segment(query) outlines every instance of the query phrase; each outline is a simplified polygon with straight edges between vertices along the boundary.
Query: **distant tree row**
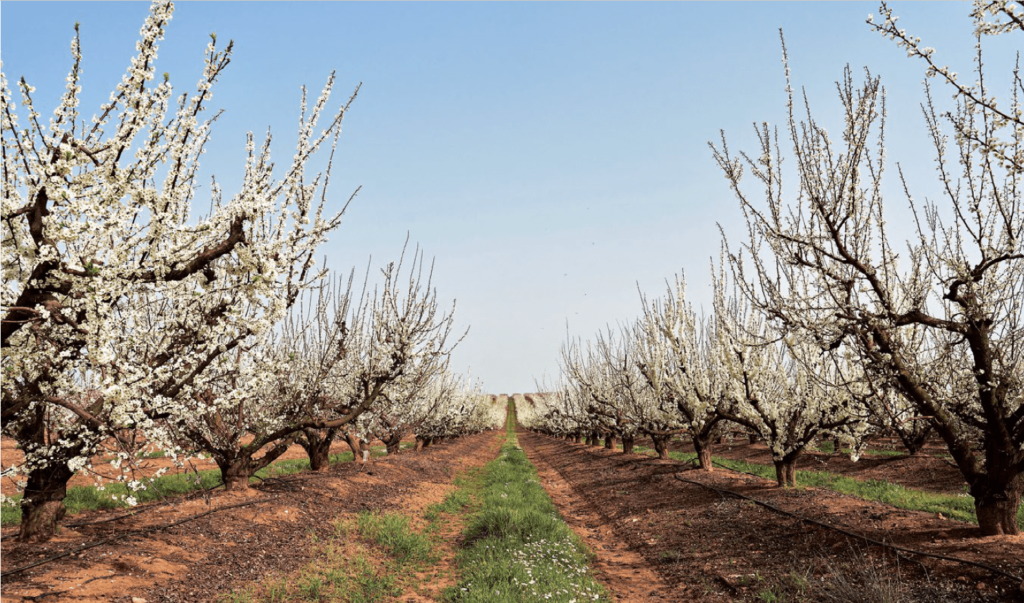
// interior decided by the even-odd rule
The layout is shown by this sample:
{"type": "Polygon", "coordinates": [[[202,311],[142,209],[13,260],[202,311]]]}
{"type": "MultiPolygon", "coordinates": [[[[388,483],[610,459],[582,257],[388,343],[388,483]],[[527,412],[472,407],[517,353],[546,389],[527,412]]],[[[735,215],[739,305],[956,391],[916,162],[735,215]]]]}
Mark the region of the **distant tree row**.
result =
{"type": "Polygon", "coordinates": [[[540,398],[540,408],[518,413],[521,422],[554,434],[578,439],[621,438],[626,450],[638,435],[650,437],[663,457],[667,438],[680,433],[691,437],[702,467],[711,471],[710,448],[726,422],[740,425],[768,443],[781,486],[794,483],[793,461],[816,436],[839,438],[858,454],[866,437],[880,433],[896,434],[913,454],[931,432],[943,441],[969,487],[983,534],[1018,534],[1016,515],[1024,485],[1024,121],[1019,57],[1001,82],[984,72],[981,38],[1002,34],[1018,37],[1024,32],[1022,3],[977,1],[971,14],[978,39],[973,84],[963,83],[951,69],[934,62],[934,51],[899,26],[890,8],[882,3],[879,19],[867,23],[926,65],[924,123],[933,146],[941,200],[916,201],[909,176],[899,170],[899,184],[913,213],[912,238],[904,244],[892,239],[884,206],[886,95],[879,78],[868,73],[858,85],[848,68],[837,86],[843,120],[842,134],[834,140],[814,117],[806,97],[793,89],[783,42],[789,116],[782,129],[754,125],[760,144],[754,152],[734,154],[723,138],[710,149],[747,217],[748,237],[736,248],[723,241],[723,254],[713,271],[714,304],[708,313],[697,314],[687,300],[682,277],[658,300],[643,299],[643,315],[634,324],[600,334],[589,342],[566,341],[562,353],[563,386],[553,395],[540,398]],[[953,95],[952,108],[940,111],[931,93],[935,78],[953,95]],[[1008,93],[997,103],[996,88],[1008,93]],[[753,184],[741,184],[745,171],[753,184]]]}

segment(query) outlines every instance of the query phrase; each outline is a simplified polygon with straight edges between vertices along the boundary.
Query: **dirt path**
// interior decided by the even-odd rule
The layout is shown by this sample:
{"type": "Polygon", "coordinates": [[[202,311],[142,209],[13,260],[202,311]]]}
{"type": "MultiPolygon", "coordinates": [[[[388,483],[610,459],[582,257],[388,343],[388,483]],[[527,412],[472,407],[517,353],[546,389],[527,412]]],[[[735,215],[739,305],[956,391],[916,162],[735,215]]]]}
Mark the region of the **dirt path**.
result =
{"type": "Polygon", "coordinates": [[[701,486],[680,482],[675,476],[742,493],[800,515],[913,549],[959,557],[999,567],[1019,576],[1024,574],[1024,537],[975,537],[978,528],[925,513],[905,511],[818,489],[781,490],[770,481],[722,470],[710,474],[689,468],[686,464],[580,445],[524,432],[519,439],[536,465],[559,477],[549,482],[554,500],[574,528],[581,523],[590,531],[589,542],[606,568],[619,558],[622,543],[643,561],[636,566],[661,578],[634,600],[631,590],[623,591],[622,600],[647,601],[668,589],[664,600],[687,601],[824,601],[822,589],[844,575],[863,583],[863,569],[873,565],[882,576],[897,576],[906,601],[963,603],[1024,600],[1020,584],[972,567],[933,559],[897,560],[838,533],[770,512],[749,502],[719,494],[701,486]],[[617,540],[610,554],[601,545],[617,540]],[[587,519],[574,519],[582,508],[587,519]]]}
{"type": "MultiPolygon", "coordinates": [[[[133,603],[133,597],[151,603],[166,603],[210,601],[233,588],[257,582],[267,576],[292,572],[312,559],[311,535],[330,533],[332,519],[343,513],[356,513],[362,510],[419,509],[443,497],[454,475],[463,469],[489,461],[497,453],[494,431],[436,445],[422,451],[378,459],[363,468],[352,463],[336,465],[323,474],[303,473],[272,480],[241,494],[217,492],[208,501],[200,497],[180,500],[168,505],[138,507],[139,513],[123,519],[63,530],[59,536],[44,545],[23,545],[7,538],[2,546],[4,572],[88,544],[149,527],[162,526],[228,505],[248,505],[213,513],[183,524],[144,535],[123,538],[3,579],[2,594],[3,602],[76,602],[133,603]]],[[[122,511],[83,513],[74,517],[76,522],[98,521],[122,515],[122,511]]],[[[5,538],[18,528],[4,529],[5,538]]]]}
{"type": "Polygon", "coordinates": [[[591,566],[598,580],[614,594],[617,601],[642,603],[684,600],[672,596],[672,592],[642,556],[629,548],[628,544],[617,535],[613,526],[604,521],[593,505],[593,501],[580,496],[562,476],[560,471],[563,467],[552,461],[557,455],[557,447],[552,441],[524,431],[519,431],[519,440],[527,456],[537,469],[542,485],[566,522],[597,556],[591,566]]]}

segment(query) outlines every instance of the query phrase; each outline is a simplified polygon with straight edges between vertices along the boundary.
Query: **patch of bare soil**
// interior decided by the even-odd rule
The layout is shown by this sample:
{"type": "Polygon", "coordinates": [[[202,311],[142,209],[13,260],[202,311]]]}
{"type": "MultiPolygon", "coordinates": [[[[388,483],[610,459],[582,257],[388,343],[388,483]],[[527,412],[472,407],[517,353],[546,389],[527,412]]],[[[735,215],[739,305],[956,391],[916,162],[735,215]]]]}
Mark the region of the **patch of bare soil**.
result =
{"type": "MultiPolygon", "coordinates": [[[[976,567],[926,557],[898,558],[860,540],[768,510],[753,503],[680,481],[675,476],[753,497],[790,512],[878,540],[921,551],[956,557],[999,568],[1015,576],[1024,576],[1024,537],[977,537],[977,527],[818,489],[779,490],[771,481],[724,470],[707,473],[676,461],[661,461],[645,456],[606,450],[524,432],[519,440],[532,459],[537,457],[559,474],[569,489],[554,499],[567,518],[580,506],[598,517],[598,525],[588,526],[626,543],[667,586],[666,601],[762,601],[767,600],[822,601],[828,588],[845,574],[865,590],[863,568],[874,565],[889,587],[903,589],[906,601],[959,603],[1024,601],[1021,583],[976,567]]],[[[603,549],[594,547],[599,559],[603,549]]]]}
{"type": "MultiPolygon", "coordinates": [[[[523,445],[528,458],[536,468],[542,485],[565,521],[595,554],[596,558],[590,565],[597,580],[612,592],[618,601],[644,603],[674,600],[666,584],[642,555],[630,548],[627,542],[617,536],[613,526],[604,521],[597,507],[601,502],[590,497],[577,494],[552,463],[558,461],[548,453],[550,449],[546,442],[533,442],[532,445],[523,445]]],[[[521,442],[525,432],[520,432],[521,442]]]]}
{"type": "Polygon", "coordinates": [[[3,529],[2,562],[4,572],[108,539],[114,540],[20,573],[4,577],[0,591],[4,602],[89,602],[132,603],[133,596],[154,603],[213,601],[219,594],[260,580],[267,575],[293,572],[311,559],[310,534],[325,536],[332,531],[331,520],[343,513],[365,510],[415,509],[444,494],[432,490],[429,484],[449,484],[456,472],[472,463],[487,461],[496,437],[490,432],[378,459],[364,466],[353,463],[335,465],[323,473],[303,473],[273,479],[242,493],[216,492],[209,496],[183,498],[171,504],[139,506],[131,516],[121,511],[94,511],[75,515],[73,528],[66,528],[49,543],[26,545],[13,540],[17,527],[3,529]]]}

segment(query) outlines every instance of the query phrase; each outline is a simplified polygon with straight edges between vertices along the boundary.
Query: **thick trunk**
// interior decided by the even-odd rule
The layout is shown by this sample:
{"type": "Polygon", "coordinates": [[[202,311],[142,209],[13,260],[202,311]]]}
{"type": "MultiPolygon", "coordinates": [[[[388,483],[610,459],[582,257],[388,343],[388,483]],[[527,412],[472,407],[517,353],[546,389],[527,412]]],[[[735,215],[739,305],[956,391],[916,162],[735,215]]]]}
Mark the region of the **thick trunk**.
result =
{"type": "Polygon", "coordinates": [[[578,432],[574,435],[573,442],[577,444],[578,444],[582,443],[583,439],[582,433],[578,432]]]}
{"type": "Polygon", "coordinates": [[[749,444],[753,444],[757,443],[758,439],[758,435],[752,432],[748,434],[748,438],[749,444]]]}
{"type": "Polygon", "coordinates": [[[780,460],[773,461],[776,471],[777,482],[779,487],[796,487],[796,481],[795,468],[797,456],[795,453],[780,460]]]}
{"type": "Polygon", "coordinates": [[[713,471],[712,453],[711,437],[702,437],[694,435],[692,440],[697,456],[700,469],[710,472],[713,471]]]}
{"type": "Polygon", "coordinates": [[[48,466],[30,471],[21,504],[22,516],[18,539],[23,542],[46,542],[56,533],[59,523],[67,512],[63,502],[66,495],[67,484],[73,475],[66,462],[54,458],[48,466]]]}
{"type": "Polygon", "coordinates": [[[249,479],[259,470],[269,465],[286,452],[288,448],[295,440],[287,439],[276,444],[261,457],[257,459],[250,456],[259,451],[259,447],[248,448],[244,447],[240,450],[232,450],[213,453],[213,457],[221,471],[222,477],[226,491],[241,491],[249,489],[249,479]]]}
{"type": "Polygon", "coordinates": [[[329,429],[322,433],[318,430],[303,430],[303,438],[298,439],[298,443],[305,449],[310,461],[310,469],[313,471],[324,471],[329,468],[330,460],[330,448],[336,433],[336,429],[329,429]]]}
{"type": "Polygon", "coordinates": [[[353,454],[353,462],[365,462],[362,445],[360,440],[356,435],[349,431],[346,431],[344,435],[346,443],[348,444],[353,454]]]}
{"type": "Polygon", "coordinates": [[[615,437],[612,433],[606,436],[604,443],[604,449],[615,450],[615,437]]]}
{"type": "Polygon", "coordinates": [[[1021,533],[1017,523],[1017,513],[1024,487],[1024,480],[1021,475],[1017,475],[1008,486],[1001,486],[989,483],[985,484],[976,483],[971,489],[971,493],[975,500],[975,506],[979,524],[982,534],[986,536],[999,535],[1017,535],[1021,533]]]}
{"type": "Polygon", "coordinates": [[[635,436],[622,436],[622,445],[623,453],[626,454],[632,453],[634,448],[635,442],[635,436]]]}
{"type": "Polygon", "coordinates": [[[418,435],[415,438],[415,442],[414,451],[418,451],[422,450],[425,446],[425,438],[418,435]]]}
{"type": "Polygon", "coordinates": [[[931,432],[931,429],[925,429],[918,432],[910,432],[900,431],[898,434],[904,446],[907,450],[909,456],[913,456],[919,453],[923,447],[927,439],[931,432]]]}
{"type": "Polygon", "coordinates": [[[254,474],[257,469],[252,469],[253,460],[248,457],[223,458],[215,457],[217,464],[221,471],[222,477],[226,490],[231,491],[243,491],[249,489],[249,478],[254,474]]]}
{"type": "MultiPolygon", "coordinates": [[[[423,441],[423,448],[431,447],[434,443],[434,438],[430,437],[425,437],[423,441]]],[[[440,438],[437,440],[440,441],[440,438]]]]}
{"type": "Polygon", "coordinates": [[[591,433],[589,444],[593,446],[600,446],[601,442],[599,433],[595,432],[591,433]]]}
{"type": "Polygon", "coordinates": [[[669,436],[652,436],[652,440],[656,451],[660,460],[666,460],[669,458],[668,449],[669,436]]]}
{"type": "Polygon", "coordinates": [[[385,441],[386,449],[388,455],[394,455],[399,453],[400,451],[401,436],[391,437],[385,441]]]}

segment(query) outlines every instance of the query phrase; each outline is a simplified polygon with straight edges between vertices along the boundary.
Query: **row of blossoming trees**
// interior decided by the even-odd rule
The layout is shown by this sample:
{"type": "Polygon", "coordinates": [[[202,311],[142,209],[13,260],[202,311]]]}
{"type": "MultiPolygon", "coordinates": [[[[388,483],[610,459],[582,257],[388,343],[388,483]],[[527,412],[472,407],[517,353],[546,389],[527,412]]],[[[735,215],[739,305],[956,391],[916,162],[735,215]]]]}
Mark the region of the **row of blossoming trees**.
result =
{"type": "Polygon", "coordinates": [[[344,436],[358,455],[366,441],[379,437],[393,453],[402,437],[415,433],[420,445],[502,424],[505,409],[486,403],[475,385],[448,372],[448,358],[459,337],[453,333],[453,312],[441,309],[421,252],[407,253],[356,288],[315,263],[314,252],[341,223],[342,211],[328,211],[327,192],[342,121],[355,95],[331,113],[328,109],[334,74],[310,108],[303,90],[296,147],[281,166],[272,162],[270,134],[259,144],[249,134],[243,181],[234,195],[226,199],[214,179],[209,213],[195,213],[199,162],[217,116],[207,116],[212,90],[231,58],[231,44],[220,50],[213,35],[205,54],[205,68],[195,92],[176,95],[166,74],[155,78],[158,45],[173,11],[171,2],[156,1],[142,29],[136,53],[120,84],[94,117],[84,120],[79,110],[81,56],[77,31],[71,45],[73,60],[65,91],[49,122],[37,112],[32,87],[23,79],[16,83],[23,109],[17,107],[6,77],[0,74],[3,166],[2,431],[24,451],[24,462],[12,469],[23,484],[21,540],[46,540],[65,512],[62,501],[71,476],[90,469],[96,453],[113,454],[132,490],[146,486],[130,474],[140,448],[164,450],[175,460],[203,452],[219,465],[227,489],[248,488],[249,477],[296,443],[307,449],[313,469],[326,467],[331,442],[344,436]],[[306,168],[317,157],[327,168],[311,175],[306,168]]]}
{"type": "Polygon", "coordinates": [[[977,1],[972,14],[978,39],[974,84],[963,84],[950,69],[933,62],[934,51],[896,25],[897,19],[883,3],[880,24],[869,19],[870,26],[928,65],[923,119],[933,146],[941,200],[918,202],[911,196],[912,178],[900,171],[899,182],[914,216],[905,245],[895,241],[883,207],[885,93],[878,78],[869,73],[856,85],[848,68],[837,87],[843,115],[842,138],[833,140],[791,86],[784,47],[789,116],[781,133],[765,124],[754,127],[761,145],[752,153],[731,153],[724,136],[711,150],[748,219],[748,239],[736,249],[723,242],[722,259],[713,271],[713,303],[707,314],[693,311],[681,278],[659,299],[643,299],[643,315],[634,323],[585,342],[567,341],[562,350],[563,386],[554,395],[534,396],[518,414],[521,422],[575,440],[620,439],[628,452],[637,436],[648,436],[664,458],[668,438],[681,433],[692,439],[701,467],[711,471],[711,447],[726,423],[739,424],[768,443],[781,485],[794,483],[794,461],[815,437],[828,436],[848,443],[857,455],[867,436],[885,432],[898,435],[912,454],[932,432],[943,441],[969,487],[983,534],[1018,534],[1016,515],[1024,485],[1024,122],[1018,54],[1006,81],[1010,97],[997,103],[992,80],[983,78],[982,37],[1001,33],[1019,37],[1024,31],[1024,8],[1020,3],[977,1]],[[953,94],[953,108],[937,110],[928,81],[937,78],[953,94]],[[791,145],[793,166],[783,169],[782,140],[791,145]],[[740,183],[746,169],[754,184],[740,183]]]}

